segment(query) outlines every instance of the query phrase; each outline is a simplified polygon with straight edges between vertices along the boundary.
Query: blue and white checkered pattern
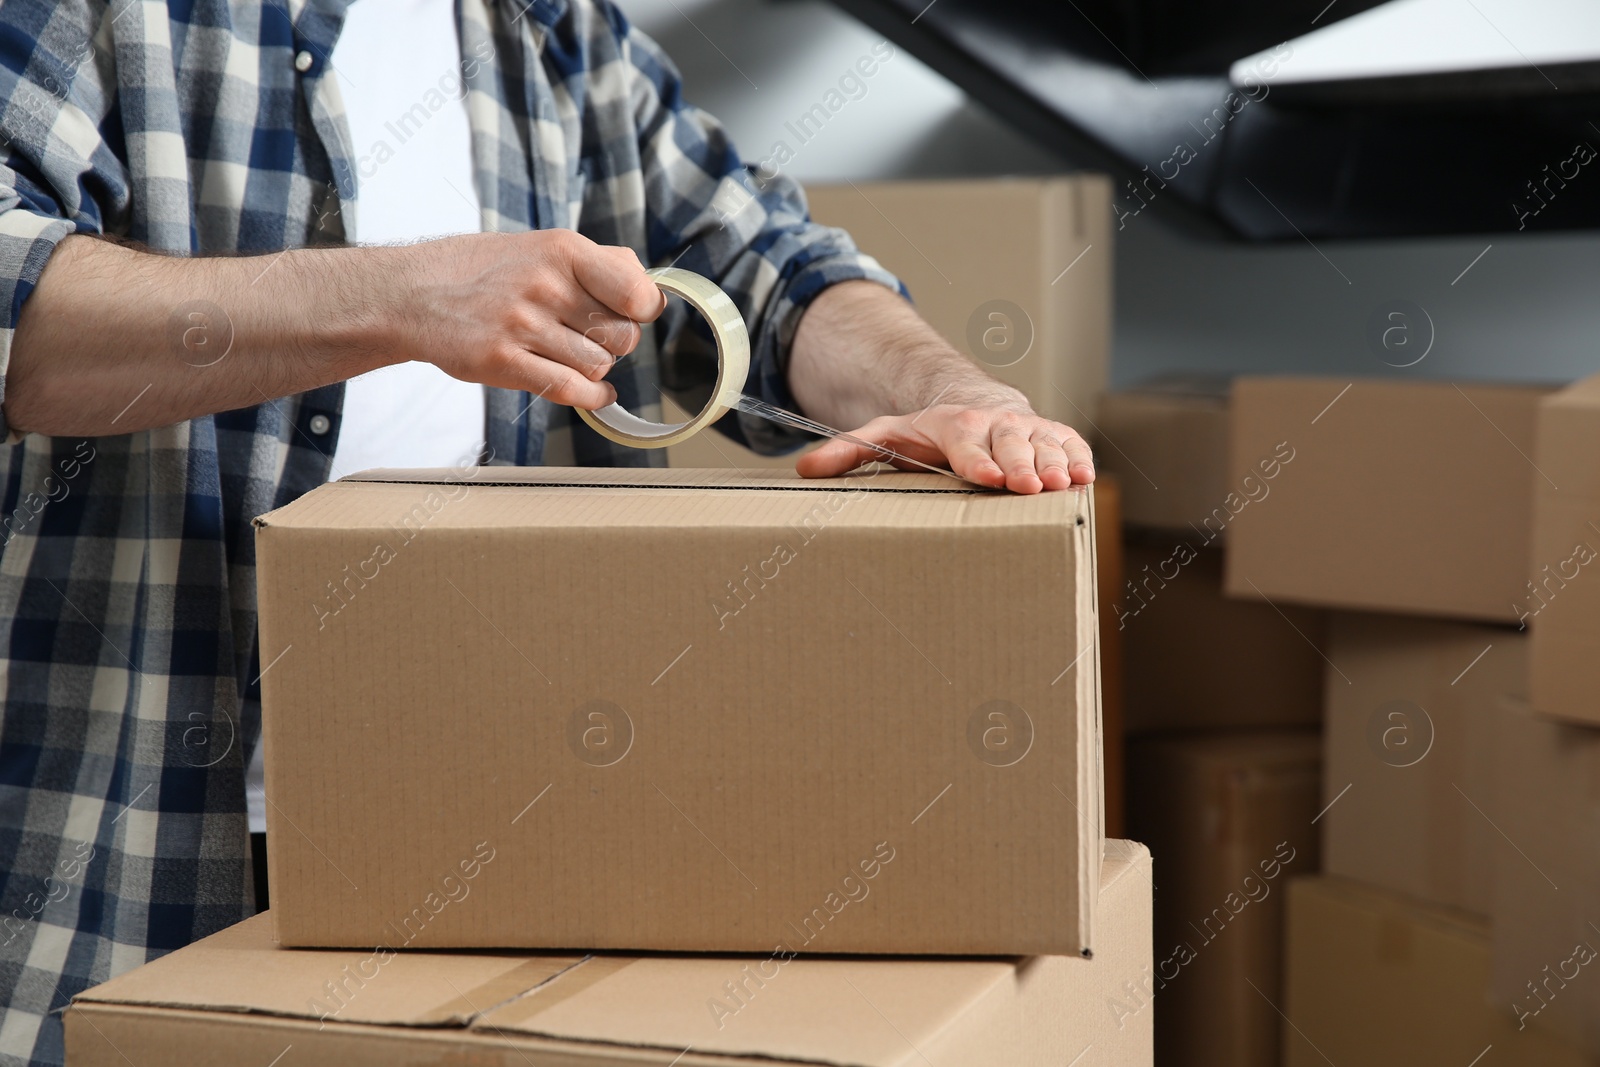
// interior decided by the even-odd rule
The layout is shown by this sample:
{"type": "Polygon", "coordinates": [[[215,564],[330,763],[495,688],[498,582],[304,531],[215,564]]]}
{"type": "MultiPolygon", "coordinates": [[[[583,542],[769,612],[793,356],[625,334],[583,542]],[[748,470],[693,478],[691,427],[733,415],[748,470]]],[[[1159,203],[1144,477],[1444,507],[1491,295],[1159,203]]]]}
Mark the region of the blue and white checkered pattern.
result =
{"type": "MultiPolygon", "coordinates": [[[[89,440],[26,436],[6,446],[0,539],[0,1063],[62,1064],[60,1009],[78,991],[243,918],[252,908],[242,769],[259,730],[252,518],[325,481],[339,422],[342,385],[164,428],[89,440]]],[[[72,233],[115,236],[170,253],[255,253],[356,238],[356,171],[331,56],[347,0],[3,0],[0,24],[0,390],[18,316],[56,244],[72,233]]],[[[751,325],[755,359],[747,391],[788,407],[784,360],[804,307],[827,285],[855,277],[899,284],[838,231],[810,223],[799,189],[783,178],[756,183],[717,122],[684,102],[672,63],[604,0],[458,0],[463,68],[484,230],[574,227],[599,243],[630,246],[649,264],[675,263],[720,281],[751,325]]],[[[485,453],[496,463],[646,464],[660,458],[605,442],[565,410],[527,393],[490,389],[485,453]]],[[[682,315],[661,325],[611,377],[625,406],[658,414],[658,374],[693,404],[709,393],[715,365],[708,334],[684,327],[682,315]]],[[[720,428],[768,453],[798,444],[788,431],[731,414],[720,428]]]]}

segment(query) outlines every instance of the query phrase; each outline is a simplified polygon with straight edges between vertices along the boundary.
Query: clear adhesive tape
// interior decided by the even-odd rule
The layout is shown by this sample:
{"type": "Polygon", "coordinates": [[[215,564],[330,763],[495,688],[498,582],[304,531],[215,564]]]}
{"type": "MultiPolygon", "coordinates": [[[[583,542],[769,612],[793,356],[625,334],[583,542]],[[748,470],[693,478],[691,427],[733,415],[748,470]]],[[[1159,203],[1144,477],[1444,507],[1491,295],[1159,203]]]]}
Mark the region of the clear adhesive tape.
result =
{"type": "Polygon", "coordinates": [[[593,411],[578,409],[579,416],[600,435],[614,442],[638,448],[661,448],[686,440],[736,406],[745,385],[750,363],[750,343],[747,329],[737,306],[717,285],[702,276],[681,268],[667,267],[647,271],[661,290],[681,297],[709,323],[717,346],[718,370],[713,394],[701,412],[682,423],[656,423],[639,417],[615,403],[593,411]]]}

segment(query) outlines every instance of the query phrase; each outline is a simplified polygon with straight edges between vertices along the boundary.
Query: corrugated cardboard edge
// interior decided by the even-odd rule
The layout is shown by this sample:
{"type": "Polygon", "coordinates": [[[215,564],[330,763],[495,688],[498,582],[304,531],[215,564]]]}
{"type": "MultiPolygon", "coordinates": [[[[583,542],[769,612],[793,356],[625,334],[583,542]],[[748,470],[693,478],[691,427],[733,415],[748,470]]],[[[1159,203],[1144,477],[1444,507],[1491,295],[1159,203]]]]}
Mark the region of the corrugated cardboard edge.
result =
{"type": "Polygon", "coordinates": [[[460,468],[370,469],[340,478],[340,482],[377,482],[408,483],[469,482],[482,485],[509,485],[585,487],[732,489],[774,489],[812,491],[848,489],[889,492],[949,492],[983,494],[1003,491],[936,474],[875,468],[828,478],[803,478],[791,470],[752,468],[535,467],[482,466],[460,468]]]}
{"type": "MultiPolygon", "coordinates": [[[[984,487],[952,477],[881,469],[832,478],[804,479],[790,472],[755,469],[519,467],[494,466],[457,468],[371,469],[346,476],[329,485],[351,486],[377,484],[467,485],[473,487],[615,489],[621,491],[650,491],[680,489],[744,491],[831,492],[846,490],[866,492],[1001,495],[1007,490],[984,487]]],[[[258,531],[275,525],[273,517],[297,503],[293,502],[253,518],[252,524],[258,531]]]]}
{"type": "Polygon", "coordinates": [[[1092,958],[1097,898],[1101,884],[1101,869],[1105,847],[1105,821],[1100,629],[1099,624],[1098,557],[1093,486],[1086,495],[1086,504],[1074,521],[1087,551],[1079,554],[1080,563],[1075,580],[1079,587],[1088,586],[1087,612],[1083,609],[1084,598],[1079,598],[1077,633],[1089,632],[1093,648],[1087,692],[1080,674],[1080,699],[1086,696],[1093,711],[1088,729],[1080,733],[1079,743],[1078,804],[1088,804],[1089,819],[1080,819],[1080,826],[1086,822],[1097,840],[1079,844],[1079,854],[1090,859],[1079,871],[1079,928],[1082,933],[1080,953],[1084,958],[1092,958]]]}

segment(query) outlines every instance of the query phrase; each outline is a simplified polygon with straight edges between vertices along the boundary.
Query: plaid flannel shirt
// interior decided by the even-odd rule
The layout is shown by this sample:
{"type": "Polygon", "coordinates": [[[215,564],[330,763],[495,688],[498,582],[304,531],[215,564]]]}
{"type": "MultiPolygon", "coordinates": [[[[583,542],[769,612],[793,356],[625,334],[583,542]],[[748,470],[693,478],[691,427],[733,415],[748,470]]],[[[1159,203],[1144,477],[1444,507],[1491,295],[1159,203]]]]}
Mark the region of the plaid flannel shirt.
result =
{"type": "MultiPolygon", "coordinates": [[[[243,775],[259,726],[252,519],[326,480],[338,429],[343,385],[167,427],[89,440],[10,435],[0,516],[0,1062],[62,1063],[60,1010],[74,993],[243,918],[252,910],[243,775]]],[[[349,0],[4,0],[0,21],[0,390],[19,313],[56,244],[72,233],[117,235],[169,253],[256,253],[359,238],[358,167],[329,58],[349,0]]],[[[457,0],[462,67],[484,231],[571,227],[602,243],[632,247],[647,264],[675,263],[718,280],[740,306],[752,332],[754,363],[747,391],[787,406],[786,353],[804,308],[825,286],[854,277],[899,284],[838,231],[810,223],[799,189],[786,179],[756,180],[715,120],[684,102],[672,63],[604,0],[457,0]]],[[[484,459],[498,463],[652,464],[661,455],[613,446],[562,409],[528,393],[489,389],[484,459]]],[[[659,418],[659,378],[693,405],[709,394],[716,360],[707,334],[675,311],[611,375],[622,403],[659,418]]],[[[768,453],[799,443],[788,431],[733,414],[718,428],[768,453]]]]}

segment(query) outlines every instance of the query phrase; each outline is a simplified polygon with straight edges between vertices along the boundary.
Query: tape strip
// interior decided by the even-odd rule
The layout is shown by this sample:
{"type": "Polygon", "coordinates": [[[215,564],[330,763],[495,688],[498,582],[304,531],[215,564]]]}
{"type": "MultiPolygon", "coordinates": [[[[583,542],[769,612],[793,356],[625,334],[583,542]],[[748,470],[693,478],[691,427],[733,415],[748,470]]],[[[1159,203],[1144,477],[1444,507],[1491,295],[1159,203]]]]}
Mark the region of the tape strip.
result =
{"type": "Polygon", "coordinates": [[[614,442],[639,448],[661,448],[686,440],[737,406],[749,370],[750,346],[748,332],[737,306],[717,285],[701,276],[681,268],[667,267],[647,271],[661,290],[681,297],[703,317],[711,327],[718,354],[718,371],[713,394],[701,412],[682,423],[656,423],[639,417],[615,403],[592,412],[578,408],[578,415],[602,436],[614,442]]]}

